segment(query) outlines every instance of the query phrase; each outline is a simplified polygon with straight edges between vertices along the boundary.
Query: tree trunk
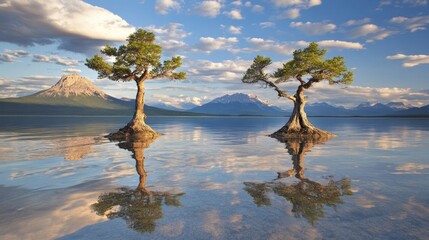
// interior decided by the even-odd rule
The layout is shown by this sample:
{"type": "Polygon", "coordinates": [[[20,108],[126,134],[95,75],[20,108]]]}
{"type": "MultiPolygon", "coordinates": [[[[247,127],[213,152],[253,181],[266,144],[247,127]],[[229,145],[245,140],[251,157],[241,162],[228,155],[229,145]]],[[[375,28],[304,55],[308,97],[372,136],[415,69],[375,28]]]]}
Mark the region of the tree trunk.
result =
{"type": "Polygon", "coordinates": [[[110,134],[109,138],[119,139],[127,138],[131,136],[141,138],[155,138],[160,134],[155,131],[148,125],[145,122],[146,116],[144,112],[144,93],[145,95],[144,81],[143,80],[139,81],[136,81],[137,85],[137,93],[135,101],[135,112],[130,122],[123,128],[122,128],[116,133],[110,134]]]}
{"type": "Polygon", "coordinates": [[[269,136],[282,139],[291,139],[312,140],[310,139],[316,140],[329,138],[335,135],[326,131],[319,129],[315,127],[310,123],[304,110],[306,102],[304,96],[304,86],[299,86],[297,91],[295,95],[294,108],[292,113],[286,125],[274,133],[269,136]]]}

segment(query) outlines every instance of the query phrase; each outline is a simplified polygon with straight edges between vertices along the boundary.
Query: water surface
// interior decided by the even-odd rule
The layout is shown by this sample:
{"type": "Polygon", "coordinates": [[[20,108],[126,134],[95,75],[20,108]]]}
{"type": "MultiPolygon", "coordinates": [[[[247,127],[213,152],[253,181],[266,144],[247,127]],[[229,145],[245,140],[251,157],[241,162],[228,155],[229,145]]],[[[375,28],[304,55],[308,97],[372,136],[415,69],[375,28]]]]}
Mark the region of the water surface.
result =
{"type": "Polygon", "coordinates": [[[2,117],[0,123],[0,239],[7,239],[186,239],[425,239],[429,234],[429,162],[428,158],[429,120],[398,118],[312,118],[312,122],[319,127],[335,133],[338,137],[322,142],[281,142],[266,136],[282,126],[286,120],[282,118],[219,118],[201,117],[149,118],[150,125],[164,135],[152,142],[117,143],[108,141],[103,135],[118,129],[127,122],[128,118],[116,117],[2,117]]]}

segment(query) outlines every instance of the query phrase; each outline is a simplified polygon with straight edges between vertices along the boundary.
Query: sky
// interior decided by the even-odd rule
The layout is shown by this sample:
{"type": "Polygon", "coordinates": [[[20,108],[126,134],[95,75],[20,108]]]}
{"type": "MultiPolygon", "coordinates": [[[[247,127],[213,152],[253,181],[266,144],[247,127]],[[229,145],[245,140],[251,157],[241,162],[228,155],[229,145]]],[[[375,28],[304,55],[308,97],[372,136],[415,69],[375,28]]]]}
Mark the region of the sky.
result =
{"type": "MultiPolygon", "coordinates": [[[[328,50],[325,57],[344,56],[347,67],[354,72],[355,78],[352,85],[329,85],[323,82],[317,84],[307,92],[308,103],[325,102],[338,106],[352,107],[364,102],[376,103],[401,102],[415,106],[429,105],[429,0],[238,0],[234,1],[220,0],[199,1],[195,0],[66,0],[0,0],[0,98],[25,96],[48,88],[59,80],[62,75],[76,73],[87,78],[108,94],[118,98],[134,98],[136,91],[135,82],[114,82],[107,79],[97,79],[97,73],[84,65],[86,59],[97,53],[106,45],[118,46],[123,44],[128,35],[140,28],[156,33],[157,43],[163,47],[163,58],[168,59],[174,56],[182,56],[183,64],[179,70],[187,72],[187,79],[182,81],[150,80],[146,82],[146,103],[150,105],[165,104],[179,108],[185,108],[206,103],[220,96],[239,92],[254,95],[286,110],[292,107],[290,100],[278,98],[275,90],[256,84],[244,84],[240,80],[256,55],[271,57],[273,63],[268,70],[272,72],[290,59],[294,50],[305,48],[311,41],[328,50]]],[[[289,83],[281,87],[292,94],[297,83],[289,83]]]]}

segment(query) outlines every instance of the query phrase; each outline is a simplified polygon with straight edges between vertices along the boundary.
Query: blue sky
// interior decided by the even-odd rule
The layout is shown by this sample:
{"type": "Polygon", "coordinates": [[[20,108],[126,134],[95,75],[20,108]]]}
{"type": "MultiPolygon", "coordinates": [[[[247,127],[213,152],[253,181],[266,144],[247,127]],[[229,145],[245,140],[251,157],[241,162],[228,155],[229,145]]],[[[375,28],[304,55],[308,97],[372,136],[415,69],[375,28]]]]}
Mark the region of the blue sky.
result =
{"type": "MultiPolygon", "coordinates": [[[[187,71],[188,79],[184,81],[153,80],[147,82],[146,100],[148,104],[164,103],[177,107],[184,107],[193,104],[200,105],[220,96],[237,92],[252,94],[283,108],[292,107],[287,100],[277,98],[274,90],[241,83],[241,77],[256,55],[270,56],[273,61],[272,70],[291,59],[292,50],[306,47],[312,40],[328,50],[327,57],[344,56],[348,67],[355,72],[355,80],[352,86],[330,86],[321,82],[308,92],[308,102],[327,102],[334,105],[354,106],[362,102],[387,102],[398,101],[417,106],[429,105],[429,30],[429,4],[427,0],[267,0],[236,1],[216,0],[207,1],[186,0],[130,0],[126,1],[108,0],[68,1],[52,0],[47,3],[41,0],[0,0],[0,98],[23,96],[51,87],[63,74],[75,72],[90,79],[105,92],[113,96],[131,98],[135,97],[135,83],[119,83],[97,78],[97,73],[84,66],[85,58],[92,56],[105,44],[118,45],[131,33],[139,27],[155,32],[158,43],[163,46],[165,58],[180,54],[183,58],[183,71],[187,71]]],[[[291,91],[295,88],[293,84],[283,88],[291,91]]]]}

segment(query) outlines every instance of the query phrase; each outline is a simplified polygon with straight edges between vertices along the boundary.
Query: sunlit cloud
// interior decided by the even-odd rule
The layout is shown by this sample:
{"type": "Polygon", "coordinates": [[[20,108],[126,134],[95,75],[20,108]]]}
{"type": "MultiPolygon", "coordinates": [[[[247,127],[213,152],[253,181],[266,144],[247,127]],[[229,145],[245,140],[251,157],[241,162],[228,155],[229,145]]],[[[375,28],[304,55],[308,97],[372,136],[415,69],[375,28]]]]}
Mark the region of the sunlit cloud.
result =
{"type": "Polygon", "coordinates": [[[237,35],[241,34],[242,27],[240,26],[233,26],[231,25],[228,29],[228,31],[232,34],[237,35]]]}
{"type": "Polygon", "coordinates": [[[169,53],[174,53],[182,50],[188,46],[183,39],[192,34],[190,32],[186,32],[183,28],[183,24],[177,23],[170,23],[166,25],[158,27],[154,25],[149,25],[151,26],[146,27],[147,30],[155,33],[156,35],[156,40],[163,48],[163,49],[169,53]]]}
{"type": "Polygon", "coordinates": [[[256,12],[259,13],[264,11],[264,7],[260,5],[254,5],[252,8],[252,12],[256,12]]]}
{"type": "Polygon", "coordinates": [[[28,52],[23,50],[16,50],[4,49],[0,54],[0,63],[5,62],[16,62],[20,58],[31,56],[32,55],[28,52]]]}
{"type": "Polygon", "coordinates": [[[157,0],[155,4],[155,9],[157,12],[158,13],[164,15],[168,14],[171,10],[176,10],[176,11],[180,10],[180,2],[176,0],[157,0]]]}
{"type": "Polygon", "coordinates": [[[308,35],[321,35],[326,33],[331,32],[336,29],[336,25],[331,23],[313,22],[292,22],[290,25],[291,27],[296,28],[305,33],[308,35]]]}
{"type": "Polygon", "coordinates": [[[198,44],[194,47],[193,51],[200,51],[204,52],[209,53],[216,50],[224,50],[233,51],[233,48],[234,44],[238,43],[238,39],[235,37],[225,38],[227,37],[220,37],[216,38],[208,37],[201,37],[198,44]]]}
{"type": "Polygon", "coordinates": [[[33,57],[32,61],[35,62],[54,63],[59,65],[68,66],[76,66],[80,65],[79,61],[77,60],[72,59],[68,57],[64,57],[57,55],[44,55],[34,54],[33,57]]]}
{"type": "Polygon", "coordinates": [[[212,0],[213,1],[204,1],[199,4],[194,8],[193,7],[192,12],[196,13],[196,14],[208,17],[213,18],[219,15],[221,12],[222,5],[220,1],[216,1],[212,0]]]}
{"type": "Polygon", "coordinates": [[[389,21],[392,23],[398,24],[411,32],[415,32],[421,30],[425,30],[429,24],[429,15],[425,15],[427,16],[422,16],[410,18],[400,16],[396,17],[394,17],[389,21]]]}
{"type": "Polygon", "coordinates": [[[357,27],[351,31],[351,37],[354,38],[360,38],[362,37],[367,39],[367,42],[372,42],[376,40],[382,40],[396,33],[395,31],[387,30],[386,28],[380,27],[374,24],[367,23],[358,27],[357,27]]]}
{"type": "Polygon", "coordinates": [[[241,14],[240,10],[236,9],[232,10],[228,12],[225,12],[223,13],[232,19],[240,20],[244,18],[241,14]]]}
{"type": "Polygon", "coordinates": [[[49,44],[59,43],[58,48],[76,52],[84,53],[97,50],[106,43],[113,42],[124,41],[129,34],[136,30],[122,18],[103,8],[97,7],[80,0],[72,1],[66,1],[54,0],[46,4],[46,1],[38,0],[33,1],[17,0],[7,0],[2,3],[0,10],[0,20],[3,31],[0,37],[0,41],[8,42],[24,46],[32,46],[36,44],[44,45],[49,44]]]}
{"type": "Polygon", "coordinates": [[[262,28],[267,28],[274,27],[276,24],[273,22],[263,22],[259,23],[259,26],[262,28]]]}
{"type": "Polygon", "coordinates": [[[429,64],[429,55],[422,55],[424,54],[416,55],[409,55],[401,54],[397,54],[395,55],[387,56],[386,59],[391,60],[402,60],[403,62],[402,66],[408,68],[417,66],[423,64],[429,64]]]}

